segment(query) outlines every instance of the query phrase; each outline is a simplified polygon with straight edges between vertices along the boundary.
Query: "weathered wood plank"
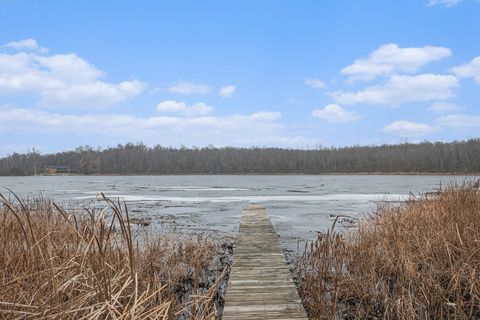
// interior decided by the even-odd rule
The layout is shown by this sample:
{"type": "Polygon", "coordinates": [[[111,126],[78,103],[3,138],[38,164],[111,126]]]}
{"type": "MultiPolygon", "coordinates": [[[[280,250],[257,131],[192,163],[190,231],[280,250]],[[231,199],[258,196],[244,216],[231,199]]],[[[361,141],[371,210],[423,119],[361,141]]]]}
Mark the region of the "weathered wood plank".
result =
{"type": "Polygon", "coordinates": [[[260,206],[250,206],[244,209],[240,224],[236,248],[234,254],[234,262],[230,274],[223,316],[224,320],[239,319],[308,319],[293,281],[283,253],[278,241],[278,236],[268,216],[265,208],[260,206]]]}

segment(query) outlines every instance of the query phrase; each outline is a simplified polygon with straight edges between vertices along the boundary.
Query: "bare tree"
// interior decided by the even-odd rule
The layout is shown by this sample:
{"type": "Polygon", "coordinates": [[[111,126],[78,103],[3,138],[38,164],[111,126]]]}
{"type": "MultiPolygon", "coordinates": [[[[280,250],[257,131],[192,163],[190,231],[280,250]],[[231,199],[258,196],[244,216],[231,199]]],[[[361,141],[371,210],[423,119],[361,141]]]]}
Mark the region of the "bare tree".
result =
{"type": "Polygon", "coordinates": [[[148,147],[142,143],[130,143],[102,149],[89,146],[81,146],[72,151],[42,155],[34,149],[26,154],[15,153],[0,159],[0,175],[31,175],[48,165],[69,165],[71,172],[86,174],[240,174],[244,173],[261,174],[275,174],[286,173],[309,174],[344,173],[480,173],[480,139],[472,139],[467,141],[406,143],[395,145],[367,146],[354,146],[339,148],[318,146],[314,149],[250,148],[236,148],[232,147],[218,148],[211,146],[206,147],[178,148],[159,146],[148,147]]]}

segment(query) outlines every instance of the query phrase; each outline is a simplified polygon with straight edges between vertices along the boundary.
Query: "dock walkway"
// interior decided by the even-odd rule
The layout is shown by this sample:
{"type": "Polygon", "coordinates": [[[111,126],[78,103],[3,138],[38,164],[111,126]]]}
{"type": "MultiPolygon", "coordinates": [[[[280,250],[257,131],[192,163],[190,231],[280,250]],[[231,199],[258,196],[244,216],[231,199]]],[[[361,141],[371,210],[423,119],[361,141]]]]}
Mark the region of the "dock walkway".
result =
{"type": "Polygon", "coordinates": [[[240,224],[236,248],[234,252],[234,261],[229,279],[224,310],[222,320],[238,319],[308,319],[301,302],[283,253],[278,241],[278,236],[268,216],[265,208],[260,206],[250,206],[244,209],[240,224]]]}

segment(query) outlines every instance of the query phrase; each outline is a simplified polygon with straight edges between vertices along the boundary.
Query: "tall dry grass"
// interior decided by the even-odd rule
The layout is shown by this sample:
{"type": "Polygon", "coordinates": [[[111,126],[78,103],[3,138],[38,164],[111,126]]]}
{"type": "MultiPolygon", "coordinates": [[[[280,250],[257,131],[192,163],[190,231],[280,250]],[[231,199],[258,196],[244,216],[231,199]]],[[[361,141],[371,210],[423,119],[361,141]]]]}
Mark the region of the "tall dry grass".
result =
{"type": "Polygon", "coordinates": [[[222,284],[228,268],[228,251],[222,242],[212,238],[195,236],[185,238],[169,237],[142,239],[140,246],[132,233],[127,207],[104,197],[107,205],[104,209],[87,209],[83,212],[69,212],[47,200],[39,199],[24,201],[18,198],[8,199],[0,194],[0,319],[214,319],[221,302],[222,284]]]}
{"type": "Polygon", "coordinates": [[[298,260],[295,273],[299,283],[299,290],[310,319],[480,319],[480,182],[449,186],[434,197],[425,197],[414,198],[402,205],[383,208],[359,226],[357,230],[345,233],[331,231],[318,237],[298,260]]]}

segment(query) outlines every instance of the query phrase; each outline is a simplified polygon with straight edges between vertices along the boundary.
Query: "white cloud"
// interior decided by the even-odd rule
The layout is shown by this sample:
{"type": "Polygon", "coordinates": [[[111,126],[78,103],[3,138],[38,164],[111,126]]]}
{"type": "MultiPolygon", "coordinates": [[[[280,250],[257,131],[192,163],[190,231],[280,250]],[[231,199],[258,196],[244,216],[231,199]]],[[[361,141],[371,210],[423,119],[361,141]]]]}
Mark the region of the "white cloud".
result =
{"type": "Polygon", "coordinates": [[[181,94],[200,94],[204,95],[210,93],[211,89],[208,85],[191,83],[182,81],[174,85],[167,89],[172,93],[181,94]]]}
{"type": "Polygon", "coordinates": [[[206,146],[212,144],[218,146],[279,146],[286,147],[312,145],[317,144],[317,140],[305,136],[279,122],[281,116],[281,112],[264,111],[243,115],[185,117],[171,116],[160,116],[140,117],[132,115],[110,113],[74,115],[11,107],[0,107],[0,132],[4,133],[12,131],[38,135],[51,133],[60,134],[66,137],[72,136],[79,137],[102,137],[103,141],[110,139],[114,143],[121,141],[142,141],[148,144],[157,144],[177,146],[184,145],[206,146]]]}
{"type": "Polygon", "coordinates": [[[395,135],[404,137],[409,136],[422,136],[431,133],[434,129],[429,125],[422,123],[418,123],[405,120],[398,120],[400,121],[395,121],[385,126],[382,130],[387,133],[390,133],[395,135]]]}
{"type": "Polygon", "coordinates": [[[336,123],[344,123],[356,121],[360,119],[360,116],[356,113],[352,111],[350,112],[345,110],[339,106],[335,104],[330,104],[322,109],[313,110],[312,115],[315,117],[323,119],[329,122],[336,123]]]}
{"type": "Polygon", "coordinates": [[[45,53],[49,51],[48,48],[39,47],[36,40],[31,38],[26,38],[28,39],[24,39],[16,41],[12,41],[5,44],[2,47],[8,48],[16,50],[26,50],[37,51],[41,53],[45,53]]]}
{"type": "Polygon", "coordinates": [[[228,86],[223,86],[219,91],[219,95],[225,98],[231,97],[235,92],[236,90],[236,86],[234,85],[226,85],[228,86]]]}
{"type": "Polygon", "coordinates": [[[46,106],[65,106],[89,108],[98,108],[110,106],[114,104],[119,103],[139,94],[143,91],[145,85],[141,82],[136,80],[126,81],[117,84],[113,84],[101,81],[95,81],[90,83],[70,85],[60,90],[51,90],[45,91],[42,95],[43,99],[42,104],[46,106]]]}
{"type": "Polygon", "coordinates": [[[269,122],[274,122],[280,119],[282,115],[281,116],[281,112],[275,112],[263,111],[259,111],[261,112],[252,113],[249,117],[249,119],[254,121],[269,122]]]}
{"type": "Polygon", "coordinates": [[[379,76],[389,75],[399,72],[415,73],[422,66],[431,62],[440,60],[445,58],[451,56],[451,50],[447,48],[430,46],[406,48],[401,48],[396,44],[387,44],[380,47],[374,51],[366,58],[357,59],[353,64],[342,69],[341,73],[348,76],[350,80],[372,80],[379,76]]]}
{"type": "Polygon", "coordinates": [[[315,89],[322,89],[326,87],[326,85],[322,80],[315,78],[306,78],[304,81],[305,84],[315,89]]]}
{"type": "Polygon", "coordinates": [[[441,102],[436,102],[427,110],[437,113],[442,113],[460,110],[462,108],[458,106],[458,105],[444,101],[439,101],[441,102]]]}
{"type": "Polygon", "coordinates": [[[168,112],[182,114],[188,116],[205,115],[213,111],[213,107],[209,106],[202,102],[196,103],[192,105],[189,105],[184,102],[179,102],[172,100],[168,100],[162,102],[157,105],[157,110],[161,112],[168,112]]]}
{"type": "Polygon", "coordinates": [[[71,53],[69,54],[65,54],[46,56],[34,55],[36,56],[31,56],[31,64],[38,63],[43,68],[47,69],[51,76],[64,82],[72,82],[89,83],[97,79],[105,76],[104,72],[98,69],[87,61],[77,56],[76,54],[71,53]]]}
{"type": "Polygon", "coordinates": [[[455,96],[454,89],[458,87],[459,83],[455,76],[449,75],[422,74],[413,76],[401,75],[392,75],[385,84],[372,86],[368,87],[363,90],[355,92],[349,92],[337,91],[330,94],[338,103],[348,105],[361,103],[396,106],[406,103],[420,101],[445,100],[455,96]]]}
{"type": "Polygon", "coordinates": [[[99,70],[85,60],[72,53],[46,56],[33,53],[20,52],[15,54],[0,53],[0,96],[29,95],[40,96],[42,105],[50,107],[71,107],[96,108],[109,106],[123,101],[139,94],[143,91],[145,85],[138,80],[124,81],[117,84],[99,80],[106,75],[103,71],[99,70]]]}
{"type": "Polygon", "coordinates": [[[480,116],[476,116],[463,114],[452,114],[450,115],[440,116],[435,120],[438,125],[443,127],[447,127],[459,129],[464,128],[475,128],[480,129],[480,116]]]}
{"type": "Polygon", "coordinates": [[[457,67],[452,68],[452,72],[457,76],[461,78],[466,78],[470,77],[475,79],[474,80],[478,83],[476,84],[480,84],[480,56],[473,59],[469,62],[457,67]]]}
{"type": "Polygon", "coordinates": [[[431,6],[442,5],[446,7],[451,7],[455,6],[460,2],[463,0],[429,0],[427,4],[427,6],[431,6]]]}

